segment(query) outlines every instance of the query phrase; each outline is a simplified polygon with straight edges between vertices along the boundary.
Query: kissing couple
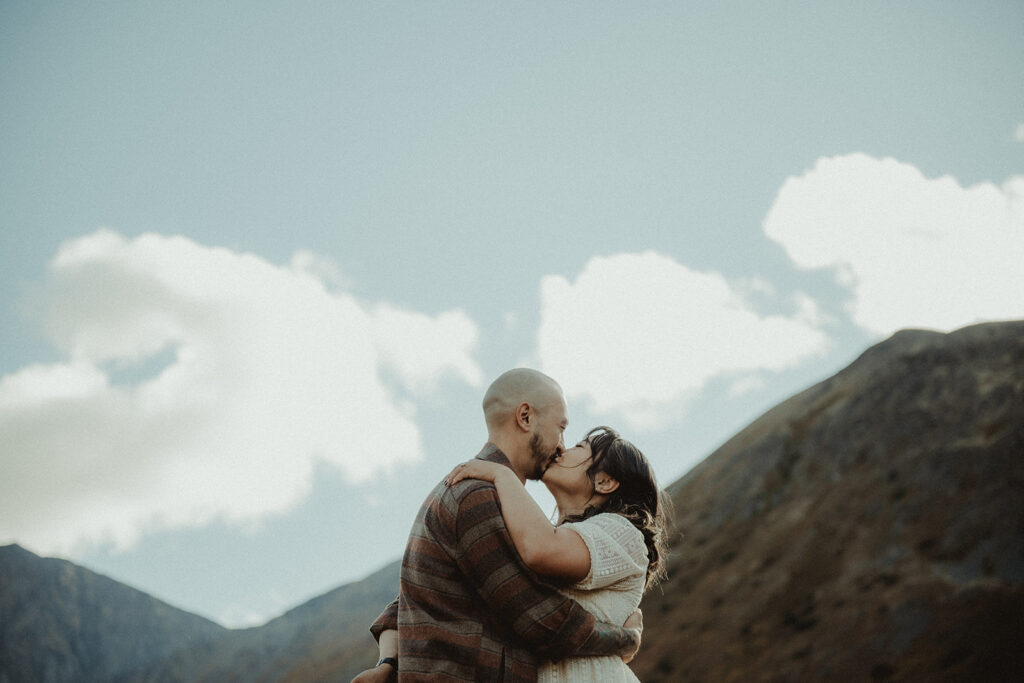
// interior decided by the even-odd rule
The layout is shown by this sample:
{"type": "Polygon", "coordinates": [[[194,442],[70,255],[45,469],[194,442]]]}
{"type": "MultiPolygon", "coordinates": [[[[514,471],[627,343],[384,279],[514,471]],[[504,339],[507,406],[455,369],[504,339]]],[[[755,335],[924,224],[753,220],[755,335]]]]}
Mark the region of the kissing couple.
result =
{"type": "Polygon", "coordinates": [[[380,649],[379,664],[359,674],[352,683],[438,681],[525,683],[638,681],[627,665],[639,650],[643,622],[638,606],[643,592],[664,575],[665,498],[643,453],[609,426],[592,429],[575,445],[566,449],[567,407],[561,387],[550,377],[533,369],[519,368],[504,373],[491,384],[482,401],[489,441],[475,458],[457,466],[427,496],[413,524],[402,562],[399,594],[370,627],[380,649]],[[539,480],[549,489],[557,505],[557,525],[551,522],[524,487],[526,479],[539,480]]]}

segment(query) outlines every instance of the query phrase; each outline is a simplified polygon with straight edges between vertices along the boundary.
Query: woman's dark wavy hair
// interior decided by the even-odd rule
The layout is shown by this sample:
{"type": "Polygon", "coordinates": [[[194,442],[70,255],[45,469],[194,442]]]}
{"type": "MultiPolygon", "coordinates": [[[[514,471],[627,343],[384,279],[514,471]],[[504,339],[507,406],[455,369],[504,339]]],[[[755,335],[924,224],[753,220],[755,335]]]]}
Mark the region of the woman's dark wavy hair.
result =
{"type": "Polygon", "coordinates": [[[637,447],[621,437],[617,431],[607,426],[600,426],[589,431],[583,439],[591,445],[592,461],[586,473],[592,483],[598,473],[603,472],[615,479],[619,484],[618,488],[609,495],[604,505],[599,508],[589,505],[581,514],[567,517],[564,522],[581,521],[601,512],[612,512],[624,516],[643,534],[649,561],[645,583],[645,590],[665,577],[665,545],[667,508],[670,504],[668,499],[659,488],[653,472],[647,459],[637,447]]]}

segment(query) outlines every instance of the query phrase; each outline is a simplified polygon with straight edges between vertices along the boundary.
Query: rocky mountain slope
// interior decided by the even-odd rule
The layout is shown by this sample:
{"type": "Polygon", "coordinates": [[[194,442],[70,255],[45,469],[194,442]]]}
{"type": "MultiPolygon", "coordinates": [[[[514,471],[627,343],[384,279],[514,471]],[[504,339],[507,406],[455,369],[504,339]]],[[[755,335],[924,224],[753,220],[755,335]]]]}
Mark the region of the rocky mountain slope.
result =
{"type": "Polygon", "coordinates": [[[340,587],[314,599],[255,629],[229,630],[207,620],[172,607],[145,594],[66,561],[39,557],[15,544],[0,548],[0,683],[208,681],[214,683],[272,681],[347,681],[376,659],[376,646],[368,632],[368,625],[397,593],[399,562],[395,562],[362,581],[340,587]]]}
{"type": "Polygon", "coordinates": [[[668,581],[645,597],[645,648],[633,667],[643,681],[859,680],[972,681],[1024,680],[1024,462],[1024,321],[973,326],[948,335],[907,330],[872,348],[844,371],[784,402],[747,427],[669,489],[676,506],[676,539],[668,581]]]}
{"type": "Polygon", "coordinates": [[[397,593],[400,562],[395,562],[366,579],[346,585],[313,599],[260,627],[228,632],[219,639],[182,651],[118,678],[118,683],[170,682],[247,683],[271,682],[292,683],[307,681],[348,683],[352,677],[377,660],[377,647],[368,631],[369,625],[397,593]]]}
{"type": "Polygon", "coordinates": [[[167,656],[179,650],[195,647],[223,635],[227,630],[213,622],[174,608],[141,592],[63,560],[39,557],[17,545],[0,547],[0,683],[77,681],[109,681],[119,673],[167,656]]]}
{"type": "MultiPolygon", "coordinates": [[[[668,490],[676,506],[669,579],[646,595],[644,648],[632,666],[643,681],[1024,681],[1024,428],[1024,321],[977,325],[948,335],[906,330],[868,350],[845,370],[775,407],[722,446],[668,490]]],[[[66,562],[39,558],[16,546],[0,547],[0,681],[346,681],[376,658],[367,626],[397,591],[398,565],[314,599],[259,628],[228,631],[66,562]]]]}

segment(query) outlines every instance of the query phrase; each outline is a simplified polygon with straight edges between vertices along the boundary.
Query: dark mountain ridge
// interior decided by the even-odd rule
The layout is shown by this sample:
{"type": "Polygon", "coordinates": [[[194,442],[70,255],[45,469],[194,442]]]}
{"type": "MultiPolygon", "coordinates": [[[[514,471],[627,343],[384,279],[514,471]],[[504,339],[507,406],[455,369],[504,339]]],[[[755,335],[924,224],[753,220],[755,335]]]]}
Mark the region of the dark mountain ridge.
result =
{"type": "Polygon", "coordinates": [[[170,606],[142,592],[63,560],[39,557],[17,545],[0,547],[0,683],[68,681],[108,681],[119,672],[217,638],[227,630],[208,620],[170,606]]]}
{"type": "Polygon", "coordinates": [[[634,668],[644,681],[810,680],[1024,680],[1024,591],[1024,321],[976,325],[947,335],[917,330],[904,331],[873,347],[840,373],[778,405],[739,433],[669,489],[676,508],[675,526],[682,535],[674,544],[667,582],[645,598],[645,647],[634,668]]]}
{"type": "Polygon", "coordinates": [[[342,586],[303,604],[260,627],[229,631],[218,639],[205,642],[198,647],[182,650],[118,677],[118,683],[172,681],[223,683],[240,683],[282,681],[347,681],[376,660],[377,648],[368,631],[369,625],[397,593],[400,562],[395,561],[364,580],[342,586]]]}
{"type": "MultiPolygon", "coordinates": [[[[676,510],[668,579],[646,595],[644,647],[632,666],[643,681],[1024,680],[1024,404],[1024,321],[977,325],[949,334],[908,329],[869,349],[846,369],[769,410],[668,489],[676,510]]],[[[41,559],[16,546],[0,547],[0,681],[346,681],[376,658],[367,626],[397,591],[398,564],[310,601],[261,627],[232,632],[61,560],[41,559]]]]}
{"type": "Polygon", "coordinates": [[[304,603],[260,627],[232,630],[171,606],[125,585],[64,560],[40,557],[16,545],[0,547],[0,683],[118,682],[145,681],[347,681],[376,658],[376,647],[368,633],[368,625],[397,592],[399,562],[392,563],[362,581],[345,585],[304,603]]]}

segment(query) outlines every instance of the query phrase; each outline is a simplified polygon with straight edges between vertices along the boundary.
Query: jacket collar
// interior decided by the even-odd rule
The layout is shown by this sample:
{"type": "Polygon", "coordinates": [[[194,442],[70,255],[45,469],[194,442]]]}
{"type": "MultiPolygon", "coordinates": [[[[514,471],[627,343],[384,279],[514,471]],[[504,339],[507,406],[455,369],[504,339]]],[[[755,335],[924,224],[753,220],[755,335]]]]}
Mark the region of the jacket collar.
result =
{"type": "Polygon", "coordinates": [[[504,465],[514,470],[509,459],[495,444],[488,442],[475,458],[504,465]]]}

